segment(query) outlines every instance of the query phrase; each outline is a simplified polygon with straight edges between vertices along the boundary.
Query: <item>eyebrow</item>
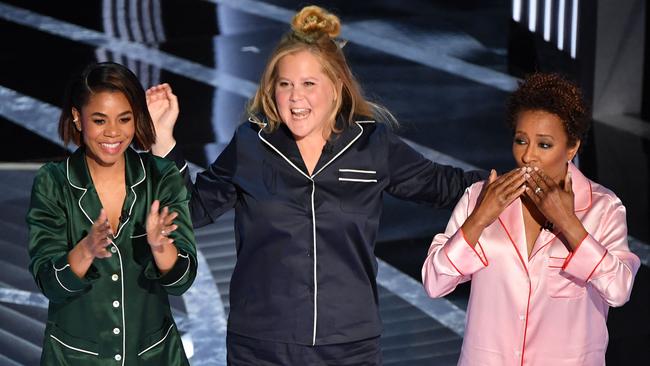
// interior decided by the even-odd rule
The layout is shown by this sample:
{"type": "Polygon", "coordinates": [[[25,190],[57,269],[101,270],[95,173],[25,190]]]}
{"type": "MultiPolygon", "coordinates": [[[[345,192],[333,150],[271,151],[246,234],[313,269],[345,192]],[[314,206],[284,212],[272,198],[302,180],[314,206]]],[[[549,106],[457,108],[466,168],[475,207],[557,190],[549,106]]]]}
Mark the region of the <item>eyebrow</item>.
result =
{"type": "MultiPolygon", "coordinates": [[[[91,114],[91,116],[95,116],[95,115],[103,117],[109,117],[105,114],[100,112],[95,112],[91,114]]],[[[129,110],[130,111],[125,111],[119,114],[118,115],[118,116],[122,116],[128,114],[133,114],[133,112],[129,110]]]]}
{"type": "MultiPolygon", "coordinates": [[[[554,139],[555,138],[551,135],[543,134],[537,134],[534,136],[541,137],[546,137],[552,139],[554,139]]],[[[514,132],[516,133],[514,134],[519,134],[528,135],[523,131],[518,130],[514,132]]]]}
{"type": "Polygon", "coordinates": [[[546,137],[552,139],[553,139],[555,138],[551,135],[541,134],[536,134],[536,136],[541,137],[546,137]]]}

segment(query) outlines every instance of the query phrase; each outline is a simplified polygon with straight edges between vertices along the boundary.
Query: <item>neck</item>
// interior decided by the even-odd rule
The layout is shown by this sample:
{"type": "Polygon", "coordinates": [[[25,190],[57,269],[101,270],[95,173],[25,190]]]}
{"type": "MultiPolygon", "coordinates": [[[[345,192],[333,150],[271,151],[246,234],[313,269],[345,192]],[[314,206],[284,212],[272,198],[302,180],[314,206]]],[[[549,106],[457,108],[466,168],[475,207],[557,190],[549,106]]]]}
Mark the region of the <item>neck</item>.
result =
{"type": "Polygon", "coordinates": [[[124,155],[114,163],[109,165],[100,163],[95,159],[87,154],[85,157],[89,172],[93,181],[106,181],[114,179],[123,179],[125,168],[125,160],[124,155]]]}
{"type": "Polygon", "coordinates": [[[329,132],[326,137],[324,133],[317,133],[298,139],[296,139],[296,143],[301,151],[306,150],[314,150],[321,151],[323,147],[326,143],[329,136],[329,132]]]}

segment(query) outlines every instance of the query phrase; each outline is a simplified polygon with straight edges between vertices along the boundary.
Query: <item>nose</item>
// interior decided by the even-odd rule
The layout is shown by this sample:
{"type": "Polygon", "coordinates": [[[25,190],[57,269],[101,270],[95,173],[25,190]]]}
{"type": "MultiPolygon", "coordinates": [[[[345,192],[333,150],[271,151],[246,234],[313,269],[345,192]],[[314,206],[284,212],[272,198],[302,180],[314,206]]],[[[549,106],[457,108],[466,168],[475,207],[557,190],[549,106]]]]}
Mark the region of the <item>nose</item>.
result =
{"type": "Polygon", "coordinates": [[[104,130],[104,135],[110,137],[114,137],[119,135],[120,131],[118,126],[117,123],[108,123],[107,122],[106,127],[104,130]]]}
{"type": "Polygon", "coordinates": [[[529,145],[527,145],[521,159],[524,164],[529,165],[533,162],[535,161],[535,153],[533,148],[529,145]]]}
{"type": "Polygon", "coordinates": [[[297,89],[298,88],[292,88],[289,98],[290,103],[291,102],[295,102],[301,100],[303,96],[302,92],[297,89]]]}

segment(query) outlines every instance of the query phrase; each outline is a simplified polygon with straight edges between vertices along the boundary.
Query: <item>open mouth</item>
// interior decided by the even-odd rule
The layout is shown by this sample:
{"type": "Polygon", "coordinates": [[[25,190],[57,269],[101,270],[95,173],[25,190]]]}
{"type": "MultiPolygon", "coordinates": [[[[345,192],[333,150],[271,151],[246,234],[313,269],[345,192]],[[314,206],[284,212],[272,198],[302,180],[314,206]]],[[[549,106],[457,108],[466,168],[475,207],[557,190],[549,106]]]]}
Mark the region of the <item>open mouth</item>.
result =
{"type": "Polygon", "coordinates": [[[114,154],[119,153],[121,144],[123,144],[120,142],[117,142],[113,143],[100,143],[100,146],[106,153],[110,154],[114,154]]]}
{"type": "Polygon", "coordinates": [[[292,116],[295,119],[302,119],[307,118],[311,111],[310,109],[304,108],[293,108],[291,109],[290,109],[292,116]]]}

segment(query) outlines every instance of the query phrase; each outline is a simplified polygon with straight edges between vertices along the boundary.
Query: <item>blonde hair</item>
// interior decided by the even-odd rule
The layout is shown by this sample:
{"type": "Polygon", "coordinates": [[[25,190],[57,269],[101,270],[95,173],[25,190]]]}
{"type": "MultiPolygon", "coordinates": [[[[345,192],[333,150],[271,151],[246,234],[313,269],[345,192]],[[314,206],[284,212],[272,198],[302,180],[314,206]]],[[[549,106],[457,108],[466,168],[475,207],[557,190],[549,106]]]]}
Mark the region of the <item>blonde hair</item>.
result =
{"type": "Polygon", "coordinates": [[[336,38],[340,33],[341,25],[338,17],[317,6],[306,6],[292,18],[292,30],[285,34],[270,57],[265,68],[258,88],[255,95],[248,104],[247,111],[251,120],[259,124],[267,123],[266,128],[270,131],[277,129],[282,122],[275,101],[275,85],[277,80],[278,64],[282,57],[302,51],[308,51],[320,61],[324,72],[334,85],[341,87],[336,90],[336,98],[334,111],[330,119],[329,131],[336,131],[335,124],[336,116],[342,114],[350,125],[354,122],[355,116],[359,116],[372,119],[378,109],[387,112],[383,108],[366,100],[362,94],[362,90],[352,73],[336,38]],[[265,116],[266,120],[259,119],[260,113],[265,116]]]}

